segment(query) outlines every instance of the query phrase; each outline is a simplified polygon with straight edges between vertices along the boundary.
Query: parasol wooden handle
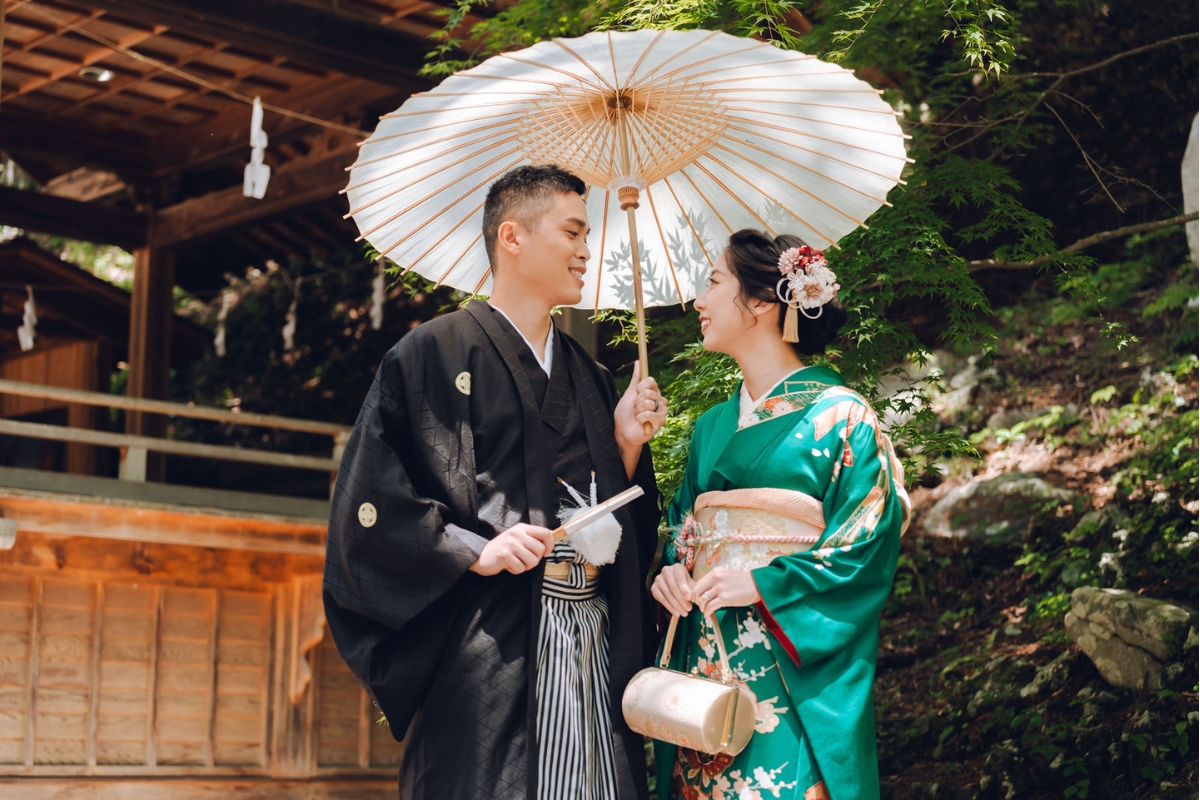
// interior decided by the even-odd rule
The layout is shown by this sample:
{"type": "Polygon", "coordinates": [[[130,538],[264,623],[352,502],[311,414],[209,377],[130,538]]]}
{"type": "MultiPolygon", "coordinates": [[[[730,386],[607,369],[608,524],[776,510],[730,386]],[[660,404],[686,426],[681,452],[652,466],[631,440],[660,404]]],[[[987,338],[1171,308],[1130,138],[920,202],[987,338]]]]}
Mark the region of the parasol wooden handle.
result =
{"type": "MultiPolygon", "coordinates": [[[[635,314],[637,331],[640,374],[643,379],[649,376],[647,342],[645,326],[645,311],[643,298],[642,277],[640,265],[640,251],[637,233],[635,213],[639,205],[639,190],[635,187],[629,186],[620,188],[618,194],[622,209],[626,211],[629,230],[635,303],[635,314]]],[[[646,421],[643,425],[644,432],[649,438],[653,433],[653,425],[646,421]]]]}

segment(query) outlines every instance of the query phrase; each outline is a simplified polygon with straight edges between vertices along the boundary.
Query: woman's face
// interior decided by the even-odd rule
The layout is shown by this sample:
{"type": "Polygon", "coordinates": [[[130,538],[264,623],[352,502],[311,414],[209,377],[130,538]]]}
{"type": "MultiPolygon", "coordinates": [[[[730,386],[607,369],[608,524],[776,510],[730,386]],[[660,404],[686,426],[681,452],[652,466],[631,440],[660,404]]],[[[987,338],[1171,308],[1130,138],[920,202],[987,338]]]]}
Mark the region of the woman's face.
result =
{"type": "Polygon", "coordinates": [[[694,301],[694,306],[700,316],[700,327],[704,348],[710,351],[734,355],[737,345],[747,330],[755,326],[755,318],[740,298],[741,284],[728,266],[727,253],[722,253],[712,268],[707,286],[694,301]]]}

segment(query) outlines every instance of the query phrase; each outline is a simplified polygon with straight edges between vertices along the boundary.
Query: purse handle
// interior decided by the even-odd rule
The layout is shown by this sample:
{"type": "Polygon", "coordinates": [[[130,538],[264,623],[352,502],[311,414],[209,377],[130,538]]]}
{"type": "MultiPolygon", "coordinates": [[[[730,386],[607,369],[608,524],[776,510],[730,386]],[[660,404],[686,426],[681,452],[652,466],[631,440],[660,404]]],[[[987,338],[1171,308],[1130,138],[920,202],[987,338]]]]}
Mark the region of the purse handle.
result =
{"type": "MultiPolygon", "coordinates": [[[[734,684],[734,675],[729,663],[727,653],[719,627],[714,615],[704,615],[714,631],[721,669],[721,682],[731,686],[734,684]]],[[[658,665],[662,669],[667,669],[671,654],[680,615],[672,615],[666,634],[664,649],[658,665]]]]}

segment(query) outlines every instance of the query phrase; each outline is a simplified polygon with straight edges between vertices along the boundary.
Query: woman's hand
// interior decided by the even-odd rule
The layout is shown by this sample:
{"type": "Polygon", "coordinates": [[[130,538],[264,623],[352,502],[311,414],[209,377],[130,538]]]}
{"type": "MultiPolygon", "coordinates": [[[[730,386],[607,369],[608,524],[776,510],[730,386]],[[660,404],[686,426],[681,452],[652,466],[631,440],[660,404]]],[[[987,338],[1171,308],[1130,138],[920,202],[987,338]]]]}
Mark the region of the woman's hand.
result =
{"type": "Polygon", "coordinates": [[[681,564],[672,564],[663,568],[656,577],[651,587],[651,594],[665,609],[674,615],[686,616],[693,605],[693,583],[687,569],[681,564]]]}
{"type": "Polygon", "coordinates": [[[721,608],[750,606],[760,601],[761,597],[749,571],[737,570],[718,567],[707,573],[699,580],[693,583],[692,590],[697,606],[706,617],[721,608]]]}

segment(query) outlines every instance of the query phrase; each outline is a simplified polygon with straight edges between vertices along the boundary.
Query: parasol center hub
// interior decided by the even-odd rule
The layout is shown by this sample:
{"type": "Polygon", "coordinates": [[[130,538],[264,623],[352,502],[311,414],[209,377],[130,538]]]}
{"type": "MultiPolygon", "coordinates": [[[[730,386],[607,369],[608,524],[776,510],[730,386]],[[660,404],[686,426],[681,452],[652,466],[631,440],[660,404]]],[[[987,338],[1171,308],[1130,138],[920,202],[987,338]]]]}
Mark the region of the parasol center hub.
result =
{"type": "Polygon", "coordinates": [[[620,110],[625,111],[633,107],[634,101],[632,93],[626,91],[622,91],[609,97],[606,102],[607,107],[612,111],[620,110]]]}
{"type": "Polygon", "coordinates": [[[620,188],[617,192],[621,210],[627,210],[630,208],[638,209],[639,205],[639,189],[635,186],[625,186],[620,188]]]}

